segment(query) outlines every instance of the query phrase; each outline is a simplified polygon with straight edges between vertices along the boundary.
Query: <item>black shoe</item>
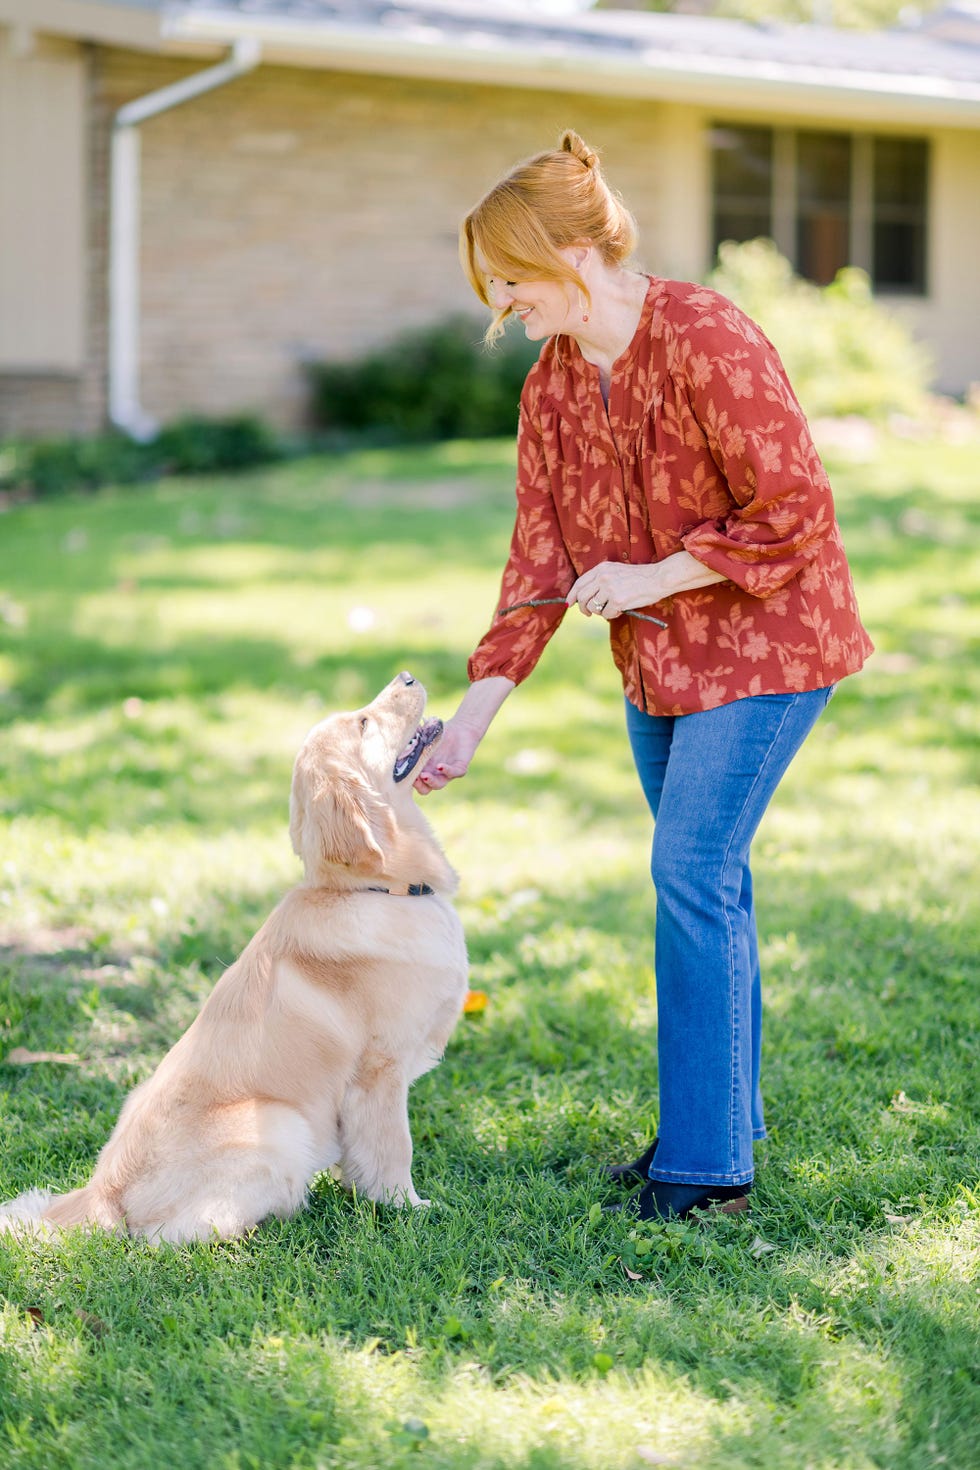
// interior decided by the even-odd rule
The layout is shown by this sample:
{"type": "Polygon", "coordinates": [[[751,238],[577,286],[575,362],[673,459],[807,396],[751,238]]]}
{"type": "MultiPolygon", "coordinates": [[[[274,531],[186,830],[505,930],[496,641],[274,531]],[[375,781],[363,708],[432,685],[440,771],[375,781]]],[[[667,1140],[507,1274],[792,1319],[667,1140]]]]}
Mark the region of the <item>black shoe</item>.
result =
{"type": "Polygon", "coordinates": [[[698,1210],[710,1214],[732,1214],[748,1210],[751,1184],[727,1186],[723,1185],[683,1184],[649,1179],[639,1193],[622,1204],[610,1208],[646,1221],[684,1220],[698,1210]]]}
{"type": "Polygon", "coordinates": [[[649,1181],[649,1170],[660,1139],[656,1136],[644,1153],[630,1164],[612,1164],[603,1166],[601,1172],[608,1183],[630,1189],[649,1181]]]}

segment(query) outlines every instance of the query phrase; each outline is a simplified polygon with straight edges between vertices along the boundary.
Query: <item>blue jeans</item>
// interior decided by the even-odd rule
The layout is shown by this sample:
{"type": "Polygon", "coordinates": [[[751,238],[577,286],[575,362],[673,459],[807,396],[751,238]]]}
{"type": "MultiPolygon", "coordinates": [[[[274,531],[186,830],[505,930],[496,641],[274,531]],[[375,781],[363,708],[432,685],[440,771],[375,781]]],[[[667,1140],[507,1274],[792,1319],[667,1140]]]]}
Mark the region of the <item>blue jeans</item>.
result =
{"type": "Polygon", "coordinates": [[[627,728],[640,781],[655,820],[652,872],[656,893],[656,967],[660,1109],[659,1142],[650,1177],[678,1183],[745,1184],[753,1179],[752,1140],[765,1137],[760,1075],[762,1003],[757,934],[749,859],[751,842],[778,783],[833,693],[833,687],[804,693],[745,697],[712,710],[675,717],[649,716],[627,702],[627,728]]]}

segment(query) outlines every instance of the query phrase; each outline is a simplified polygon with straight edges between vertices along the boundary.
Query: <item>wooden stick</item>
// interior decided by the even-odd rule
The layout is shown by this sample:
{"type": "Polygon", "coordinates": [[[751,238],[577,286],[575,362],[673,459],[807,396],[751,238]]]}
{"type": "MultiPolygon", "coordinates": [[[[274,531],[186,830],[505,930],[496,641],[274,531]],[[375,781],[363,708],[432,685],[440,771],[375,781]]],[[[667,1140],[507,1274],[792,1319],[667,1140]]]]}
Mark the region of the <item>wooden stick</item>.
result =
{"type": "MultiPolygon", "coordinates": [[[[537,607],[545,605],[553,605],[566,604],[566,599],[561,597],[530,599],[499,610],[497,616],[503,616],[517,610],[528,607],[537,607]]],[[[632,610],[625,610],[625,615],[654,624],[665,629],[669,627],[668,623],[658,618],[632,610]]]]}

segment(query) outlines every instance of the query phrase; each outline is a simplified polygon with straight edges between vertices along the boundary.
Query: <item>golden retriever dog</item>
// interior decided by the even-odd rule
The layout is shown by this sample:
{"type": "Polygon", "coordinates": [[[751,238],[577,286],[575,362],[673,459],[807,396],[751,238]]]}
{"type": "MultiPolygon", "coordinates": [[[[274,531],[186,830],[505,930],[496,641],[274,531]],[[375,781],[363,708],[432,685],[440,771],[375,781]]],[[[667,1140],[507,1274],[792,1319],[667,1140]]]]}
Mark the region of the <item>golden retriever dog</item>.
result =
{"type": "Polygon", "coordinates": [[[450,902],[457,879],[412,795],[410,772],[443,731],[439,721],[421,723],[427,694],[420,682],[403,672],[362,710],[332,715],[311,730],[295,762],[290,801],[290,836],[305,869],[304,881],[287,893],[235,963],[222,975],[197,1017],[151,1075],[127,1099],[88,1184],[62,1196],[34,1190],[0,1207],[0,1231],[53,1230],[76,1225],[117,1230],[162,1243],[240,1237],[268,1216],[288,1217],[303,1205],[312,1176],[337,1165],[343,1184],[373,1201],[424,1206],[413,1184],[407,1096],[411,1082],[439,1062],[467,994],[467,960],[461,925],[450,902]]]}

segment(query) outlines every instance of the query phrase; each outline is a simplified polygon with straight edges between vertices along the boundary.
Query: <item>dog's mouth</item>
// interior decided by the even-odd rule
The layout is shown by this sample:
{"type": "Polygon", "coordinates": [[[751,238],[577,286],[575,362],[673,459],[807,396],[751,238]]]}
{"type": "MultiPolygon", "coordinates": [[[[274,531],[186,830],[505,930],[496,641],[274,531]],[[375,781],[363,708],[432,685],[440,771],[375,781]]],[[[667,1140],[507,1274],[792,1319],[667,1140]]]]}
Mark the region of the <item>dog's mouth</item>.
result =
{"type": "Polygon", "coordinates": [[[429,719],[420,724],[407,746],[398,757],[393,768],[393,779],[397,783],[405,779],[416,766],[427,749],[435,743],[443,732],[443,722],[437,719],[429,719]]]}

